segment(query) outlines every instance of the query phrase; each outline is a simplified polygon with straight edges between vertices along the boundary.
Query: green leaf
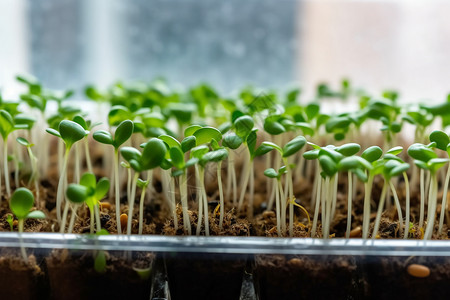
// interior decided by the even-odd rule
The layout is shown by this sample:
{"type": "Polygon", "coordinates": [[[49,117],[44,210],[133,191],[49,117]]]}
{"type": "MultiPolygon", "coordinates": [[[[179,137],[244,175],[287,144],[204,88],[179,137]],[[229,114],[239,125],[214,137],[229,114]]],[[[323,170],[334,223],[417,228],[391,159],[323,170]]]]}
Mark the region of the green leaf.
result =
{"type": "Polygon", "coordinates": [[[158,138],[165,142],[169,147],[169,148],[176,147],[181,149],[181,145],[180,142],[173,137],[165,134],[164,135],[160,135],[158,138]]]}
{"type": "Polygon", "coordinates": [[[337,166],[333,159],[330,156],[326,155],[320,155],[319,158],[319,162],[322,169],[325,174],[329,177],[333,176],[338,170],[337,171],[337,166]]]}
{"type": "Polygon", "coordinates": [[[184,153],[188,152],[189,151],[196,146],[196,140],[195,136],[188,136],[184,138],[181,143],[181,148],[184,153]]]}
{"type": "Polygon", "coordinates": [[[222,135],[220,131],[215,128],[211,127],[203,127],[194,132],[194,134],[193,134],[196,138],[196,146],[200,145],[210,143],[212,139],[216,139],[214,140],[219,141],[222,139],[222,135]]]}
{"type": "Polygon", "coordinates": [[[88,197],[88,188],[82,185],[72,183],[71,185],[70,183],[66,190],[66,195],[68,200],[74,203],[80,204],[84,202],[88,197]]]}
{"type": "Polygon", "coordinates": [[[349,143],[345,144],[336,148],[336,151],[344,155],[345,156],[350,156],[354,155],[360,151],[361,147],[359,144],[353,143],[349,143]]]}
{"type": "Polygon", "coordinates": [[[120,152],[122,156],[125,160],[129,162],[132,160],[140,160],[141,154],[138,150],[132,147],[122,147],[120,150],[120,152]]]}
{"type": "Polygon", "coordinates": [[[256,146],[257,136],[256,131],[257,133],[257,129],[255,129],[247,136],[246,143],[251,157],[254,157],[254,153],[256,146]]]}
{"type": "Polygon", "coordinates": [[[263,141],[261,145],[277,150],[282,156],[283,153],[283,149],[279,146],[274,143],[266,141],[263,141]]]}
{"type": "Polygon", "coordinates": [[[153,138],[148,141],[143,150],[142,155],[142,168],[145,170],[153,169],[160,166],[165,157],[165,154],[167,150],[164,142],[157,138],[153,138]]]}
{"type": "Polygon", "coordinates": [[[209,152],[209,148],[205,145],[201,145],[196,147],[192,149],[191,148],[191,153],[193,157],[199,159],[197,160],[201,160],[201,159],[205,154],[209,152]]]}
{"type": "Polygon", "coordinates": [[[319,104],[317,103],[311,103],[307,105],[305,109],[305,112],[307,116],[308,120],[312,120],[319,114],[320,108],[319,104]]]}
{"type": "Polygon", "coordinates": [[[270,178],[278,178],[278,172],[276,172],[273,168],[269,168],[264,171],[264,175],[270,178]]]}
{"type": "Polygon", "coordinates": [[[427,163],[428,166],[430,171],[435,172],[440,168],[444,166],[444,165],[450,161],[450,159],[446,158],[431,158],[427,163]]]}
{"type": "Polygon", "coordinates": [[[134,131],[134,123],[130,120],[123,120],[118,126],[115,131],[113,144],[116,149],[122,145],[124,143],[130,138],[134,131]]]}
{"type": "Polygon", "coordinates": [[[357,157],[353,156],[348,156],[350,157],[346,157],[339,161],[337,165],[338,170],[343,171],[348,171],[348,170],[361,168],[361,164],[357,157]]]}
{"type": "Polygon", "coordinates": [[[237,149],[243,143],[243,139],[234,133],[229,133],[223,137],[222,144],[225,147],[227,147],[231,149],[237,149]]]}
{"type": "Polygon", "coordinates": [[[180,148],[176,147],[172,147],[169,151],[171,160],[175,167],[176,167],[179,169],[185,168],[184,167],[184,154],[180,148]]]}
{"type": "Polygon", "coordinates": [[[285,132],[286,130],[284,126],[280,123],[276,121],[271,121],[266,119],[264,123],[264,130],[268,133],[272,135],[278,135],[285,132]]]}
{"type": "Polygon", "coordinates": [[[322,147],[320,151],[319,152],[319,157],[325,155],[326,155],[333,159],[336,163],[345,157],[334,149],[334,148],[328,146],[326,147],[322,147]]]}
{"type": "Polygon", "coordinates": [[[184,133],[185,137],[191,136],[198,130],[202,128],[202,126],[198,125],[192,125],[190,126],[189,126],[185,129],[184,133]]]}
{"type": "Polygon", "coordinates": [[[243,139],[249,135],[252,130],[254,126],[254,122],[252,118],[250,116],[246,115],[238,118],[234,121],[234,125],[236,134],[243,139]]]}
{"type": "Polygon", "coordinates": [[[98,200],[100,200],[104,198],[108,192],[110,188],[110,183],[108,178],[104,177],[98,180],[95,191],[95,198],[98,200]]]}
{"type": "Polygon", "coordinates": [[[400,154],[403,150],[403,147],[401,146],[396,146],[398,147],[394,147],[390,149],[385,153],[389,154],[396,155],[400,154]]]}
{"type": "Polygon", "coordinates": [[[34,202],[34,197],[30,190],[26,188],[21,187],[21,188],[16,189],[12,195],[10,201],[10,208],[13,213],[19,220],[21,219],[25,219],[30,210],[33,206],[34,202]]]}
{"type": "Polygon", "coordinates": [[[104,130],[99,130],[93,133],[93,139],[100,143],[105,144],[109,144],[113,145],[114,141],[112,136],[111,133],[108,132],[104,130]]]}
{"type": "Polygon", "coordinates": [[[84,186],[87,188],[96,189],[96,177],[93,173],[87,172],[85,173],[84,173],[80,179],[80,185],[84,186]]]}
{"type": "Polygon", "coordinates": [[[27,219],[45,219],[46,217],[44,213],[44,212],[37,210],[30,212],[26,215],[25,219],[26,218],[27,219]]]}
{"type": "Polygon", "coordinates": [[[363,170],[359,169],[355,169],[351,171],[363,182],[367,182],[368,181],[368,177],[366,173],[363,170]]]}
{"type": "Polygon", "coordinates": [[[418,160],[414,160],[414,164],[420,168],[423,169],[428,170],[429,168],[427,164],[428,163],[423,162],[425,161],[418,160]]]}
{"type": "Polygon", "coordinates": [[[407,171],[410,167],[411,166],[407,163],[402,163],[398,165],[391,169],[389,173],[390,177],[398,176],[398,175],[402,174],[402,173],[407,171]]]}
{"type": "Polygon", "coordinates": [[[273,150],[274,149],[273,147],[262,144],[255,150],[255,151],[253,155],[255,157],[261,156],[273,150]]]}
{"type": "Polygon", "coordinates": [[[89,130],[88,125],[83,117],[79,115],[76,115],[73,119],[73,121],[77,123],[81,126],[86,130],[89,130]]]}
{"type": "Polygon", "coordinates": [[[127,120],[132,120],[134,119],[132,114],[127,107],[119,105],[116,105],[111,108],[108,114],[108,122],[110,126],[115,126],[119,125],[122,121],[127,120]]]}
{"type": "Polygon", "coordinates": [[[60,122],[59,126],[59,130],[58,130],[61,136],[61,137],[69,148],[76,142],[84,138],[86,134],[86,132],[82,126],[75,122],[68,120],[64,120],[60,122]]]}
{"type": "Polygon", "coordinates": [[[5,140],[10,133],[14,130],[14,122],[12,117],[9,112],[8,112],[4,110],[0,110],[0,133],[2,136],[4,140],[5,140]]]}
{"type": "Polygon", "coordinates": [[[361,157],[370,162],[371,163],[372,163],[377,160],[382,156],[383,152],[381,148],[377,146],[372,146],[368,148],[361,154],[361,157]]]}
{"type": "Polygon", "coordinates": [[[431,149],[422,144],[418,143],[414,143],[416,144],[413,144],[409,147],[407,152],[409,156],[416,160],[421,160],[419,161],[427,162],[430,160],[438,157],[436,153],[431,149]]]}
{"type": "Polygon", "coordinates": [[[137,182],[137,186],[142,189],[145,189],[148,185],[149,184],[149,180],[143,180],[139,178],[137,182]]]}
{"type": "Polygon", "coordinates": [[[282,149],[283,157],[288,157],[296,153],[302,148],[304,147],[306,143],[306,139],[302,136],[297,136],[286,144],[282,149]]]}
{"type": "Polygon", "coordinates": [[[226,149],[222,148],[214,151],[211,151],[202,156],[201,160],[205,162],[217,162],[225,160],[228,156],[228,152],[226,149]]]}
{"type": "Polygon", "coordinates": [[[441,150],[445,151],[447,150],[447,146],[450,142],[450,139],[448,135],[444,132],[439,130],[434,130],[429,136],[430,141],[436,143],[436,147],[441,150]]]}
{"type": "Polygon", "coordinates": [[[25,138],[19,137],[15,140],[18,142],[18,143],[26,147],[30,147],[31,145],[25,138]]]}
{"type": "Polygon", "coordinates": [[[308,160],[314,160],[318,158],[319,156],[320,149],[319,151],[319,149],[316,149],[308,151],[303,154],[303,158],[304,158],[308,160]]]}

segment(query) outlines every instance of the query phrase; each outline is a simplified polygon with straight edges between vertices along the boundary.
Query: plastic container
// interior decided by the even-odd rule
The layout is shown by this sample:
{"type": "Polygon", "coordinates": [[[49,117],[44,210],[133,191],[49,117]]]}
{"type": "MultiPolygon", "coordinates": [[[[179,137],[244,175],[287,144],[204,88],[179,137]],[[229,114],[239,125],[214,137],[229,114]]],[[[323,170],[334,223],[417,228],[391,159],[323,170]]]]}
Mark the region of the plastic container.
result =
{"type": "MultiPolygon", "coordinates": [[[[82,296],[88,299],[108,295],[119,297],[133,293],[134,299],[165,298],[166,292],[151,293],[155,283],[155,265],[164,266],[158,272],[167,272],[172,299],[188,298],[204,299],[208,297],[234,299],[239,299],[239,295],[245,293],[247,299],[255,299],[255,295],[248,291],[253,286],[245,284],[247,291],[241,290],[242,280],[252,273],[257,296],[261,299],[283,299],[295,295],[296,299],[309,298],[324,299],[330,296],[358,299],[395,297],[413,299],[436,297],[440,298],[450,293],[450,241],[383,240],[337,239],[332,240],[246,237],[207,237],[129,236],[99,236],[41,233],[26,233],[20,236],[16,233],[0,233],[0,245],[2,252],[0,273],[16,280],[4,280],[0,287],[8,295],[14,295],[21,298],[58,299],[66,292],[65,300],[82,296]],[[25,247],[27,255],[33,255],[39,272],[34,269],[11,270],[6,261],[20,262],[20,247],[25,247]],[[429,275],[422,278],[411,275],[407,268],[413,263],[429,269],[429,275]],[[94,270],[99,253],[105,253],[106,265],[103,273],[94,270]],[[70,287],[63,289],[55,279],[67,281],[70,287]],[[19,292],[13,283],[18,280],[22,287],[19,292]],[[21,295],[25,288],[29,290],[29,295],[21,295]],[[198,290],[188,288],[195,283],[198,290]],[[58,263],[50,262],[56,257],[58,263]],[[148,264],[147,269],[143,268],[144,263],[148,264]],[[172,276],[173,272],[181,276],[172,276]]],[[[164,284],[159,283],[157,289],[164,290],[164,284]]],[[[159,280],[165,280],[164,273],[159,280]]]]}

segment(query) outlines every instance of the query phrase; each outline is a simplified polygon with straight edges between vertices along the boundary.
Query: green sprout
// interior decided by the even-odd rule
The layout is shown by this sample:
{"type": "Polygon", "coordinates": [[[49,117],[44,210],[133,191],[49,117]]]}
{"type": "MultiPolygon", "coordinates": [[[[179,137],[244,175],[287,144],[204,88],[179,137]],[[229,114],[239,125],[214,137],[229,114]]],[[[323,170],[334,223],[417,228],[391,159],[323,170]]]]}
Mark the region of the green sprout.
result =
{"type": "Polygon", "coordinates": [[[13,229],[14,221],[14,217],[10,214],[8,214],[6,220],[10,227],[10,230],[12,233],[13,229]]]}
{"type": "MultiPolygon", "coordinates": [[[[78,141],[84,138],[86,134],[85,130],[82,126],[75,122],[67,120],[64,120],[59,123],[58,130],[51,128],[47,128],[46,131],[51,134],[61,139],[64,143],[66,147],[62,169],[59,180],[58,185],[56,202],[56,206],[57,218],[61,227],[61,207],[64,200],[64,185],[67,180],[67,167],[69,156],[70,151],[73,145],[78,141]]],[[[74,162],[77,164],[80,162],[74,162]]]]}
{"type": "MultiPolygon", "coordinates": [[[[135,172],[132,183],[131,197],[128,200],[129,204],[129,208],[127,230],[127,235],[131,235],[131,230],[133,211],[136,192],[136,188],[138,179],[140,173],[144,171],[150,171],[155,168],[160,166],[165,158],[166,148],[164,142],[156,138],[151,138],[145,145],[143,149],[142,154],[136,149],[132,147],[124,147],[119,150],[124,159],[128,162],[135,172]]],[[[151,178],[151,174],[148,174],[147,178],[150,179],[151,178]]]]}
{"type": "MultiPolygon", "coordinates": [[[[8,138],[11,133],[15,130],[20,129],[26,129],[29,127],[21,123],[17,125],[10,113],[5,110],[0,110],[0,133],[3,139],[4,146],[3,149],[3,153],[4,157],[3,157],[5,184],[8,198],[11,196],[11,191],[9,179],[10,176],[8,168],[8,138]]],[[[1,175],[0,177],[0,190],[1,188],[1,175]]]]}
{"type": "MultiPolygon", "coordinates": [[[[294,197],[293,188],[292,171],[289,165],[288,158],[296,153],[302,149],[306,144],[306,139],[302,136],[298,136],[285,144],[283,148],[273,143],[269,142],[263,142],[259,149],[263,152],[269,150],[276,149],[280,154],[286,167],[286,177],[285,185],[288,192],[289,212],[289,234],[292,238],[293,234],[293,223],[294,209],[293,205],[294,197]]],[[[282,233],[286,232],[286,226],[285,222],[286,218],[286,201],[282,201],[281,204],[281,227],[282,233]]],[[[255,151],[258,152],[258,149],[255,151]]]]}
{"type": "MultiPolygon", "coordinates": [[[[117,232],[121,235],[120,216],[120,197],[119,174],[119,150],[120,146],[126,142],[131,136],[133,134],[134,126],[133,122],[130,120],[125,120],[120,122],[116,129],[114,137],[109,132],[102,130],[97,131],[93,134],[93,138],[97,141],[103,144],[112,145],[114,148],[114,178],[115,198],[116,212],[117,232]]],[[[127,198],[130,199],[131,195],[127,198]]]]}
{"type": "Polygon", "coordinates": [[[423,228],[424,203],[425,201],[423,175],[423,170],[429,171],[430,177],[430,187],[428,197],[428,206],[427,223],[424,236],[424,239],[428,240],[431,239],[434,227],[434,223],[436,212],[437,200],[438,186],[437,171],[443,166],[448,163],[450,159],[446,158],[438,158],[437,154],[430,148],[434,143],[428,146],[422,145],[424,144],[415,143],[408,148],[408,155],[414,159],[414,163],[421,169],[421,202],[419,228],[423,228]]]}
{"type": "Polygon", "coordinates": [[[276,179],[277,184],[275,186],[275,202],[276,208],[277,228],[277,232],[279,236],[282,236],[281,221],[281,199],[282,199],[284,195],[283,188],[281,182],[281,176],[287,172],[285,166],[282,166],[277,172],[274,168],[269,168],[264,171],[264,175],[269,178],[273,178],[276,179]]]}
{"type": "MultiPolygon", "coordinates": [[[[90,213],[90,234],[94,233],[94,219],[96,226],[96,230],[98,233],[101,229],[101,224],[98,206],[100,201],[105,197],[110,187],[110,182],[105,176],[97,181],[95,175],[92,173],[87,172],[80,178],[80,184],[71,183],[66,190],[66,195],[70,201],[76,205],[72,210],[73,213],[71,218],[73,218],[76,213],[76,209],[80,204],[84,203],[88,206],[90,213]]],[[[70,205],[67,201],[66,203],[61,224],[60,232],[64,233],[66,221],[70,205]]],[[[72,230],[73,226],[73,222],[71,219],[69,226],[69,234],[72,230]]]]}
{"type": "Polygon", "coordinates": [[[32,153],[31,147],[34,146],[34,145],[24,138],[20,137],[19,136],[16,140],[19,144],[26,147],[30,159],[31,165],[31,173],[28,184],[29,186],[32,181],[34,185],[36,193],[36,205],[38,209],[39,207],[40,190],[39,187],[39,176],[37,163],[38,161],[37,157],[32,153]]]}
{"type": "MultiPolygon", "coordinates": [[[[45,214],[41,211],[38,210],[30,211],[33,207],[34,203],[34,197],[30,190],[23,188],[19,188],[14,191],[11,197],[9,205],[12,212],[18,220],[18,230],[20,234],[24,232],[24,221],[27,219],[45,219],[45,214]]],[[[21,251],[24,261],[28,263],[28,258],[25,251],[25,247],[21,246],[21,251]]]]}

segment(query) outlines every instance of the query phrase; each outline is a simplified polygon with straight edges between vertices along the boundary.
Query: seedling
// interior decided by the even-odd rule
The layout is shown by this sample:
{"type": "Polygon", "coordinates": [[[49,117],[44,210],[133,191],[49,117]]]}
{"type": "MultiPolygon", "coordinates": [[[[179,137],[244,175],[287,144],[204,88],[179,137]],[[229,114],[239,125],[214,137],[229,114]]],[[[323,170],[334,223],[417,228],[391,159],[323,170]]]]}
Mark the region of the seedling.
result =
{"type": "MultiPolygon", "coordinates": [[[[114,177],[115,198],[116,210],[116,214],[117,230],[119,234],[121,234],[120,217],[120,197],[119,174],[119,150],[120,146],[126,142],[131,136],[133,134],[134,126],[133,122],[130,120],[124,120],[117,126],[114,137],[108,132],[103,130],[97,131],[93,134],[93,138],[97,141],[103,144],[108,144],[114,146],[114,177]]],[[[128,196],[131,197],[131,195],[128,196]]]]}
{"type": "MultiPolygon", "coordinates": [[[[142,154],[136,149],[132,147],[124,147],[120,149],[120,153],[133,169],[135,173],[132,183],[131,197],[128,201],[129,207],[127,230],[127,235],[131,235],[131,227],[137,182],[140,173],[144,171],[151,170],[161,165],[165,157],[166,149],[165,143],[156,138],[151,138],[145,145],[142,154]]],[[[152,178],[149,175],[148,178],[152,178]]]]}
{"type": "MultiPolygon", "coordinates": [[[[77,206],[85,202],[89,209],[90,213],[90,234],[94,233],[94,219],[96,226],[96,230],[98,233],[101,229],[101,224],[98,206],[99,202],[106,196],[110,186],[109,180],[105,177],[102,178],[97,181],[94,174],[89,172],[82,175],[80,180],[80,184],[70,184],[67,189],[66,194],[69,200],[77,206]]],[[[63,233],[65,229],[66,220],[69,208],[69,205],[66,201],[66,204],[61,224],[60,232],[63,233]]],[[[73,213],[72,218],[76,213],[76,208],[72,208],[73,213]]],[[[70,233],[73,225],[68,227],[70,233]]]]}
{"type": "MultiPolygon", "coordinates": [[[[17,188],[14,192],[10,200],[9,206],[12,212],[18,220],[18,228],[19,234],[23,233],[24,229],[24,223],[26,219],[45,219],[45,214],[41,211],[38,210],[30,211],[34,204],[34,197],[30,190],[23,188],[17,188]]],[[[21,251],[24,261],[28,263],[28,258],[25,251],[25,247],[21,246],[21,251]]]]}
{"type": "Polygon", "coordinates": [[[25,138],[19,137],[16,139],[19,144],[25,146],[27,149],[28,154],[30,158],[31,166],[31,173],[28,184],[29,186],[32,181],[34,185],[36,193],[36,205],[38,209],[39,207],[39,200],[40,196],[39,187],[39,180],[37,162],[38,160],[36,156],[35,157],[31,149],[31,147],[35,145],[30,143],[25,138]]]}
{"type": "MultiPolygon", "coordinates": [[[[82,126],[75,122],[67,120],[64,120],[59,123],[58,130],[51,128],[47,128],[46,131],[51,134],[61,139],[64,143],[66,147],[64,158],[63,165],[58,184],[56,203],[56,209],[58,222],[62,227],[61,220],[61,207],[64,200],[64,185],[67,180],[67,167],[69,156],[70,151],[73,145],[78,141],[84,138],[86,134],[85,130],[82,126]]],[[[80,163],[77,160],[76,164],[80,163]]]]}
{"type": "MultiPolygon", "coordinates": [[[[13,118],[10,113],[5,110],[0,110],[0,133],[2,137],[4,145],[3,150],[3,159],[4,169],[5,185],[8,197],[12,196],[11,195],[11,191],[9,179],[8,160],[8,137],[14,130],[21,129],[26,129],[29,127],[24,124],[16,124],[13,118]]],[[[0,191],[1,189],[1,175],[0,177],[0,191]]]]}

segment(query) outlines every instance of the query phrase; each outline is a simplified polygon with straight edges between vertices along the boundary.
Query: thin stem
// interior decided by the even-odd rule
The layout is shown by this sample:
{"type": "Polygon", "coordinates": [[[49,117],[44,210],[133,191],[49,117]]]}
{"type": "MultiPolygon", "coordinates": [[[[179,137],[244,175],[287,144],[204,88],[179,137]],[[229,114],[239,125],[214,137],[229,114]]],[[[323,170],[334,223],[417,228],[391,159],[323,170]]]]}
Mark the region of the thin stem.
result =
{"type": "Polygon", "coordinates": [[[98,233],[101,229],[101,225],[100,212],[99,206],[97,203],[94,207],[94,211],[96,220],[96,229],[98,233]]]}
{"type": "Polygon", "coordinates": [[[62,203],[64,199],[64,183],[66,179],[67,175],[66,173],[70,149],[71,148],[67,147],[65,152],[63,166],[61,174],[59,179],[57,191],[56,206],[57,219],[60,225],[61,225],[61,209],[62,203]]]}
{"type": "Polygon", "coordinates": [[[204,206],[205,222],[205,235],[207,236],[211,235],[209,233],[209,216],[208,201],[205,186],[204,182],[205,180],[204,172],[204,168],[201,168],[200,171],[200,180],[201,190],[203,201],[204,206]]]}
{"type": "Polygon", "coordinates": [[[183,222],[185,230],[190,236],[191,234],[191,225],[190,217],[188,213],[188,201],[187,180],[185,172],[183,172],[180,179],[180,194],[182,206],[183,216],[183,222]]]}
{"type": "Polygon", "coordinates": [[[281,228],[280,211],[280,187],[281,183],[279,179],[277,179],[276,183],[277,183],[274,188],[274,190],[276,194],[276,201],[275,199],[276,204],[276,208],[277,226],[277,232],[279,237],[283,236],[281,228]]]}
{"type": "Polygon", "coordinates": [[[348,181],[347,200],[348,204],[347,205],[347,219],[346,238],[348,239],[350,236],[351,227],[352,209],[352,193],[353,189],[352,184],[352,175],[351,171],[348,171],[347,173],[348,177],[348,181]]]}
{"type": "Polygon", "coordinates": [[[88,172],[93,173],[93,169],[91,160],[90,156],[89,145],[89,140],[87,136],[84,141],[85,155],[86,162],[88,170],[88,172]]]}
{"type": "Polygon", "coordinates": [[[292,171],[290,167],[289,168],[289,163],[287,159],[283,159],[286,166],[286,179],[288,183],[288,187],[289,195],[288,193],[289,209],[289,236],[292,237],[293,235],[293,231],[294,211],[294,207],[293,203],[294,199],[293,188],[292,171]]]}
{"type": "Polygon", "coordinates": [[[450,179],[450,164],[449,164],[446,175],[445,180],[443,186],[443,192],[441,208],[439,225],[438,234],[440,235],[442,231],[443,223],[444,222],[445,210],[447,206],[447,199],[448,187],[450,179]]]}
{"type": "Polygon", "coordinates": [[[432,190],[431,195],[431,196],[428,200],[428,205],[432,208],[428,211],[430,212],[427,216],[427,223],[425,232],[424,236],[424,240],[431,240],[434,229],[434,225],[436,212],[437,200],[437,194],[438,186],[437,181],[436,174],[432,174],[431,177],[430,189],[432,190]]]}
{"type": "Polygon", "coordinates": [[[132,179],[131,168],[127,168],[127,199],[131,198],[131,187],[132,179]]]}
{"type": "Polygon", "coordinates": [[[387,186],[386,182],[384,182],[381,194],[377,212],[374,228],[373,234],[372,235],[372,239],[375,239],[377,235],[379,227],[383,209],[384,207],[384,203],[386,198],[387,186]]]}
{"type": "Polygon", "coordinates": [[[253,217],[254,203],[254,176],[255,178],[254,170],[254,166],[253,159],[250,164],[249,181],[249,197],[247,215],[249,219],[252,219],[253,217]]]}
{"type": "MultiPolygon", "coordinates": [[[[399,235],[403,234],[402,233],[403,223],[403,219],[401,207],[397,193],[395,188],[394,185],[391,180],[389,180],[389,184],[394,197],[395,204],[397,209],[399,222],[399,235]]],[[[406,227],[405,230],[406,231],[407,231],[406,227]]]]}
{"type": "Polygon", "coordinates": [[[373,182],[374,178],[372,174],[369,173],[369,176],[368,181],[365,185],[364,209],[363,212],[363,228],[362,237],[363,239],[367,239],[368,237],[370,221],[370,213],[371,195],[373,182]]]}
{"type": "Polygon", "coordinates": [[[69,209],[70,208],[69,201],[66,201],[63,214],[62,220],[60,228],[60,233],[64,233],[65,229],[66,222],[69,209]]]}
{"type": "Polygon", "coordinates": [[[114,154],[114,179],[115,199],[116,219],[117,230],[118,234],[122,234],[121,224],[120,219],[120,197],[119,176],[119,167],[118,169],[119,161],[119,156],[118,149],[115,149],[114,154]]]}
{"type": "Polygon", "coordinates": [[[20,241],[21,247],[21,254],[26,264],[27,262],[28,264],[28,256],[27,256],[25,248],[23,244],[22,238],[22,234],[24,231],[24,219],[19,219],[18,222],[18,228],[20,241]]]}
{"type": "Polygon", "coordinates": [[[74,178],[76,183],[78,184],[80,181],[80,160],[79,145],[77,144],[75,144],[75,163],[74,178]]]}
{"type": "Polygon", "coordinates": [[[178,221],[176,209],[176,205],[175,190],[175,179],[171,175],[169,184],[170,186],[170,192],[169,192],[173,210],[172,211],[174,222],[174,227],[177,231],[178,227],[178,221]]]}
{"type": "Polygon", "coordinates": [[[409,231],[410,215],[410,187],[407,174],[405,173],[407,172],[403,172],[404,182],[405,182],[406,202],[405,212],[406,216],[405,223],[405,228],[404,239],[407,239],[409,231]]]}
{"type": "Polygon", "coordinates": [[[419,228],[423,228],[424,219],[425,201],[425,193],[424,186],[425,188],[424,181],[424,169],[420,169],[420,211],[419,228]]]}
{"type": "Polygon", "coordinates": [[[201,227],[203,215],[203,194],[199,187],[200,185],[200,175],[198,165],[195,165],[196,186],[196,190],[198,207],[198,218],[197,222],[196,235],[199,235],[201,231],[201,227]]]}
{"type": "Polygon", "coordinates": [[[217,176],[219,192],[220,208],[220,212],[219,227],[220,231],[221,231],[223,227],[224,209],[224,198],[222,185],[221,172],[221,167],[222,163],[220,160],[217,165],[217,176]]]}
{"type": "Polygon", "coordinates": [[[11,195],[10,184],[9,180],[8,161],[8,138],[7,136],[4,140],[4,147],[3,151],[4,159],[4,169],[5,185],[7,193],[8,199],[11,195]]]}
{"type": "Polygon", "coordinates": [[[90,207],[89,209],[90,213],[90,234],[93,234],[94,232],[94,224],[95,220],[94,209],[90,207]]]}
{"type": "Polygon", "coordinates": [[[73,206],[72,204],[72,213],[70,219],[69,225],[67,233],[71,234],[72,232],[73,234],[73,229],[76,217],[76,213],[78,208],[78,205],[74,204],[73,206]]]}
{"type": "Polygon", "coordinates": [[[135,172],[132,184],[131,196],[128,200],[129,207],[128,214],[127,231],[127,235],[131,235],[133,213],[135,198],[137,181],[139,176],[139,172],[135,172]]]}
{"type": "Polygon", "coordinates": [[[336,175],[334,175],[329,181],[327,187],[326,208],[325,229],[324,239],[328,239],[330,234],[330,227],[332,216],[332,207],[334,188],[334,183],[336,179],[336,175]]]}
{"type": "Polygon", "coordinates": [[[244,201],[245,194],[246,192],[251,170],[250,169],[249,163],[247,160],[244,166],[244,170],[242,174],[241,187],[239,200],[238,207],[238,212],[240,212],[242,208],[244,201]]]}
{"type": "Polygon", "coordinates": [[[320,205],[320,201],[322,189],[322,182],[324,181],[323,178],[321,178],[319,174],[315,173],[318,175],[316,175],[319,179],[317,186],[316,193],[315,206],[313,223],[311,231],[311,237],[313,237],[316,235],[316,231],[318,219],[320,205]]]}
{"type": "Polygon", "coordinates": [[[330,218],[333,219],[334,219],[336,210],[337,200],[337,195],[338,183],[339,173],[336,173],[334,177],[333,190],[333,196],[332,203],[331,214],[330,218]]]}
{"type": "Polygon", "coordinates": [[[139,216],[139,235],[142,235],[143,231],[143,222],[144,204],[146,189],[146,187],[145,186],[142,190],[140,199],[139,216]]]}

